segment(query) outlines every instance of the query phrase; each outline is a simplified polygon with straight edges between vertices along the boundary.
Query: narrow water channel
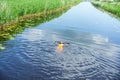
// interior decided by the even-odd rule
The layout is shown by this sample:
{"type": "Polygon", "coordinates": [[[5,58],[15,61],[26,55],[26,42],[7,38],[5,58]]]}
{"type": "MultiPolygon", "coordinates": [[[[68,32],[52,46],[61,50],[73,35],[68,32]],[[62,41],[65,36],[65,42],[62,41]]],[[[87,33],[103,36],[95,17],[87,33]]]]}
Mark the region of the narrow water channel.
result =
{"type": "Polygon", "coordinates": [[[78,5],[73,7],[61,16],[50,21],[41,24],[35,27],[24,30],[25,31],[20,34],[19,34],[12,40],[7,41],[3,44],[6,48],[7,49],[0,51],[0,80],[120,80],[120,26],[120,21],[109,15],[105,12],[103,12],[97,9],[89,2],[83,2],[78,5]],[[56,50],[57,48],[55,41],[60,41],[70,43],[70,45],[68,46],[63,47],[63,51],[59,52],[56,50]]]}

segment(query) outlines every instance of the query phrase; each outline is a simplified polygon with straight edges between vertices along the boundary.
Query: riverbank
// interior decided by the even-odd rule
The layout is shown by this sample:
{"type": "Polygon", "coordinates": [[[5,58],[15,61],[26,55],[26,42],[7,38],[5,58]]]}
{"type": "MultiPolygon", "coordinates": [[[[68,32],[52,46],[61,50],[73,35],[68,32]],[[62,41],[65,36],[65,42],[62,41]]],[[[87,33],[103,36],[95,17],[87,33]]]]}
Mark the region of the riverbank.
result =
{"type": "Polygon", "coordinates": [[[120,17],[120,2],[105,2],[95,1],[91,3],[93,4],[93,5],[97,7],[101,8],[119,17],[120,17]]]}
{"type": "Polygon", "coordinates": [[[26,1],[18,0],[1,0],[0,3],[0,25],[2,25],[21,16],[23,16],[29,14],[33,14],[45,11],[53,10],[61,7],[65,7],[64,6],[69,4],[73,2],[79,1],[81,0],[73,0],[75,1],[71,0],[24,0],[26,1]]]}
{"type": "MultiPolygon", "coordinates": [[[[48,3],[50,1],[44,0],[47,1],[47,3],[45,2],[43,0],[45,7],[44,5],[44,9],[43,11],[41,7],[41,11],[34,13],[35,12],[28,14],[30,13],[26,14],[21,15],[23,16],[18,16],[14,19],[10,21],[7,22],[7,17],[6,19],[6,23],[4,23],[4,24],[0,26],[0,41],[4,41],[10,39],[12,39],[12,37],[21,32],[26,28],[34,26],[37,24],[41,23],[48,20],[53,19],[56,15],[54,14],[58,14],[57,16],[61,14],[63,11],[64,10],[65,10],[76,4],[80,2],[82,0],[73,0],[75,1],[71,0],[60,0],[62,1],[60,4],[59,2],[61,1],[53,2],[51,2],[55,5],[54,6],[49,4],[49,7],[48,5],[45,5],[48,4],[48,3]],[[60,5],[56,4],[57,3],[59,3],[59,4],[60,5]]],[[[56,0],[51,0],[54,1],[56,0]]]]}

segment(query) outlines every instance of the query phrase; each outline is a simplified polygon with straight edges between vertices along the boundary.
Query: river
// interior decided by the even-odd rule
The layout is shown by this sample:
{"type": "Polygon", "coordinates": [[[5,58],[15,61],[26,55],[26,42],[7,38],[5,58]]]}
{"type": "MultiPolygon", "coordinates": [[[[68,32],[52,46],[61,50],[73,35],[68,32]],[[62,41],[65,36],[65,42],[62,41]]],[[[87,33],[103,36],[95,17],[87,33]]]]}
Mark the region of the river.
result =
{"type": "Polygon", "coordinates": [[[70,9],[65,13],[59,17],[47,22],[45,22],[36,26],[32,28],[26,29],[20,34],[17,35],[13,40],[9,40],[4,42],[5,49],[0,51],[0,80],[120,80],[120,26],[120,21],[109,15],[105,12],[101,11],[97,9],[89,2],[81,2],[81,3],[76,6],[75,6],[70,9]],[[66,46],[64,46],[62,51],[60,52],[57,51],[57,46],[54,41],[60,41],[70,43],[70,45],[66,46]]]}

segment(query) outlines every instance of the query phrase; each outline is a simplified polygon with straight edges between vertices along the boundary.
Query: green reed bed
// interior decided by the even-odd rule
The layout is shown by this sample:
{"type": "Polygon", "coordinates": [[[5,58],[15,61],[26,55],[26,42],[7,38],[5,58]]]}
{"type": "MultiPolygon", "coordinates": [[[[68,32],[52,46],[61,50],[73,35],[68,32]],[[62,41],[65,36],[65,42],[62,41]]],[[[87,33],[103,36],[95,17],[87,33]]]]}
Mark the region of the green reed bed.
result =
{"type": "Polygon", "coordinates": [[[21,32],[26,28],[32,27],[36,25],[52,19],[55,17],[56,17],[60,15],[65,11],[71,7],[72,6],[80,2],[82,0],[0,0],[0,7],[1,5],[0,10],[0,41],[5,41],[9,39],[11,39],[17,34],[21,32]]]}
{"type": "Polygon", "coordinates": [[[120,17],[120,3],[118,2],[92,2],[93,5],[97,7],[99,7],[117,16],[120,17]]]}
{"type": "Polygon", "coordinates": [[[9,22],[14,19],[21,16],[28,14],[32,14],[41,12],[51,10],[62,7],[72,2],[79,1],[81,0],[0,0],[0,25],[5,24],[7,22],[9,22]]]}

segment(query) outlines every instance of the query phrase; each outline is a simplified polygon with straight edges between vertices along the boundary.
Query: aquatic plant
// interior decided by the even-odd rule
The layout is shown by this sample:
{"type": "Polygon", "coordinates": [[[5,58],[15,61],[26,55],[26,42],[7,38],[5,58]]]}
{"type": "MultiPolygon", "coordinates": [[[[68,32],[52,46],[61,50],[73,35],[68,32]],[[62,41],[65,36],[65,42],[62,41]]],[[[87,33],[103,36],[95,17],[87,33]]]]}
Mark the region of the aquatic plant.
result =
{"type": "Polygon", "coordinates": [[[94,6],[99,7],[117,16],[120,17],[120,4],[117,2],[92,2],[92,3],[94,6]]]}
{"type": "Polygon", "coordinates": [[[0,25],[2,25],[21,16],[23,16],[29,14],[39,13],[44,11],[45,14],[47,12],[45,11],[53,10],[61,7],[61,8],[66,5],[71,3],[81,1],[79,0],[0,0],[0,25]]]}
{"type": "Polygon", "coordinates": [[[0,44],[0,50],[2,50],[6,48],[1,45],[3,44],[0,44]]]}
{"type": "MultiPolygon", "coordinates": [[[[73,2],[69,2],[68,0],[59,0],[61,1],[65,1],[60,3],[62,3],[59,7],[55,4],[57,6],[56,8],[52,7],[51,6],[51,10],[49,6],[49,11],[47,7],[46,9],[47,4],[49,3],[47,1],[45,5],[46,5],[44,8],[46,8],[42,11],[37,13],[24,14],[21,16],[16,16],[18,17],[14,19],[9,22],[9,21],[0,27],[0,41],[4,41],[9,39],[13,39],[11,38],[13,37],[17,34],[21,32],[26,28],[27,28],[31,27],[36,26],[36,25],[49,20],[53,19],[55,17],[60,15],[69,8],[72,6],[70,5],[73,5],[81,1],[79,0],[74,0],[76,1],[69,0],[73,2]],[[61,5],[63,6],[64,4],[64,7],[61,7],[61,5]],[[65,5],[66,4],[68,5],[65,5]]],[[[51,0],[53,1],[55,0],[51,0]]]]}

